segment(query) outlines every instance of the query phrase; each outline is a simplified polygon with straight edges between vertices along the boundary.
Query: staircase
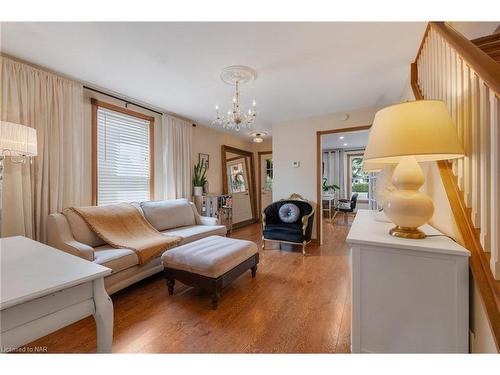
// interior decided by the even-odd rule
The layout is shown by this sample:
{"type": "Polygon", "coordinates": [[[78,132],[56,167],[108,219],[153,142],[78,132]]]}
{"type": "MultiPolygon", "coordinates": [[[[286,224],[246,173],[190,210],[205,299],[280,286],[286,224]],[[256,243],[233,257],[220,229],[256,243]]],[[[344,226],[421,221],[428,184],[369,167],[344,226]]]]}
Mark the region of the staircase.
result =
{"type": "Polygon", "coordinates": [[[500,63],[500,32],[472,40],[473,45],[474,44],[498,63],[500,63]]]}
{"type": "Polygon", "coordinates": [[[486,311],[498,351],[500,352],[500,123],[500,32],[470,41],[445,22],[430,22],[427,28],[415,60],[411,67],[411,85],[416,99],[437,99],[445,102],[456,125],[457,132],[466,153],[465,157],[451,162],[443,161],[438,162],[439,170],[454,217],[462,238],[462,245],[471,252],[470,267],[486,311]]]}

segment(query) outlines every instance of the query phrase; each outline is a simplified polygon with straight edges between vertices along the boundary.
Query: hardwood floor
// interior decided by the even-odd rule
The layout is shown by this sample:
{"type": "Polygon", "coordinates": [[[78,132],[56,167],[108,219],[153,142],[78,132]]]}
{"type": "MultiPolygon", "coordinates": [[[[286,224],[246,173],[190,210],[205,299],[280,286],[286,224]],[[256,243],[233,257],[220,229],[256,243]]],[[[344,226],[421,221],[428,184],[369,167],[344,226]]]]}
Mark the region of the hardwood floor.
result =
{"type": "MultiPolygon", "coordinates": [[[[308,256],[303,257],[300,251],[266,250],[262,252],[256,278],[252,280],[250,271],[237,279],[223,293],[218,310],[211,310],[210,298],[206,293],[177,283],[174,296],[169,296],[162,274],[156,275],[112,295],[115,318],[113,352],[120,353],[146,352],[155,353],[345,353],[350,351],[350,276],[349,253],[345,240],[349,227],[342,225],[333,225],[327,221],[324,225],[325,244],[321,246],[312,244],[308,246],[308,256]]],[[[45,346],[50,353],[73,352],[96,352],[95,325],[93,319],[89,317],[32,343],[27,346],[45,346]]],[[[261,245],[261,224],[255,224],[234,231],[231,237],[252,240],[261,245]]],[[[337,222],[343,223],[342,216],[337,222]]]]}

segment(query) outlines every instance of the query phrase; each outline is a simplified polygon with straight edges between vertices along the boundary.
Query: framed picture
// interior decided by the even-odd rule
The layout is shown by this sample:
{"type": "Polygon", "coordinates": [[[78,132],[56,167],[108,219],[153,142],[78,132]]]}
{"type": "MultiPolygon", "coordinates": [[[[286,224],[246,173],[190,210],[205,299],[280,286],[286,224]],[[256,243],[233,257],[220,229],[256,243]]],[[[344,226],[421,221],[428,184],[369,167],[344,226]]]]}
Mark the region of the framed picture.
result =
{"type": "Polygon", "coordinates": [[[207,168],[209,168],[209,154],[207,154],[199,153],[199,162],[201,163],[203,160],[206,164],[207,168]]]}

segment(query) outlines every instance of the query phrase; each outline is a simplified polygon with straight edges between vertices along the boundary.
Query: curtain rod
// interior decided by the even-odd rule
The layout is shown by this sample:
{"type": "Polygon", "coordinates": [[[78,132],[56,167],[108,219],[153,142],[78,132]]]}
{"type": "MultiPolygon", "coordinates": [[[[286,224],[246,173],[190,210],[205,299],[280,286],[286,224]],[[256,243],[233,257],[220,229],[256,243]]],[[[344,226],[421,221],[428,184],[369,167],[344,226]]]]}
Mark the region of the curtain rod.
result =
{"type": "Polygon", "coordinates": [[[105,92],[89,87],[84,85],[83,88],[84,88],[91,91],[105,95],[124,102],[127,104],[131,104],[135,106],[155,113],[161,115],[163,115],[163,113],[136,103],[129,101],[114,95],[109,94],[105,92]]]}

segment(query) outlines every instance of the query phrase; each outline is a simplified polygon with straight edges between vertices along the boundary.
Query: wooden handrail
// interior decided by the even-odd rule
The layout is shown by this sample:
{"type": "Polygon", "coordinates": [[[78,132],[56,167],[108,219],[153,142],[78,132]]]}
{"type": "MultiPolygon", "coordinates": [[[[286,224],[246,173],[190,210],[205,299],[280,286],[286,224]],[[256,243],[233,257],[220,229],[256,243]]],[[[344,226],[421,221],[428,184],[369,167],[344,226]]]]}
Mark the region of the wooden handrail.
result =
{"type": "MultiPolygon", "coordinates": [[[[476,230],[472,222],[470,213],[465,204],[464,199],[452,170],[450,163],[446,161],[437,161],[441,177],[455,220],[463,241],[461,244],[471,252],[470,267],[484,305],[489,325],[492,331],[497,351],[500,352],[500,282],[494,279],[489,267],[489,262],[476,234],[476,230]]],[[[418,78],[417,63],[411,64],[411,86],[416,100],[420,100],[424,99],[422,94],[418,85],[418,78]]]]}
{"type": "Polygon", "coordinates": [[[417,62],[422,52],[422,50],[426,42],[427,37],[429,33],[431,27],[431,23],[429,22],[427,25],[423,36],[415,59],[415,63],[417,62]]]}
{"type": "MultiPolygon", "coordinates": [[[[500,93],[500,65],[478,47],[454,29],[447,22],[429,22],[430,27],[439,33],[456,51],[471,68],[488,84],[489,88],[498,93],[500,93]]],[[[419,55],[417,54],[417,59],[419,55]]]]}

